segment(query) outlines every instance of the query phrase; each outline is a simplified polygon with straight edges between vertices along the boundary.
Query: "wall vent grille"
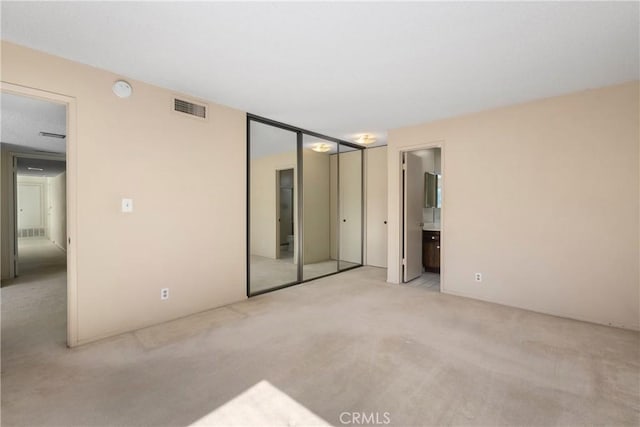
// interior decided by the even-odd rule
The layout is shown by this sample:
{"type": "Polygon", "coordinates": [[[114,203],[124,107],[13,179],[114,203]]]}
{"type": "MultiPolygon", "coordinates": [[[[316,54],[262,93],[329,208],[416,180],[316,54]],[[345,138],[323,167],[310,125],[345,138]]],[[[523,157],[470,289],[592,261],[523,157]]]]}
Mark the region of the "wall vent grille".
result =
{"type": "Polygon", "coordinates": [[[197,104],[176,98],[174,100],[174,109],[175,111],[187,114],[204,119],[206,118],[207,110],[207,106],[197,104]]]}
{"type": "Polygon", "coordinates": [[[41,237],[45,236],[45,229],[43,228],[23,228],[18,230],[18,238],[37,237],[41,237]]]}

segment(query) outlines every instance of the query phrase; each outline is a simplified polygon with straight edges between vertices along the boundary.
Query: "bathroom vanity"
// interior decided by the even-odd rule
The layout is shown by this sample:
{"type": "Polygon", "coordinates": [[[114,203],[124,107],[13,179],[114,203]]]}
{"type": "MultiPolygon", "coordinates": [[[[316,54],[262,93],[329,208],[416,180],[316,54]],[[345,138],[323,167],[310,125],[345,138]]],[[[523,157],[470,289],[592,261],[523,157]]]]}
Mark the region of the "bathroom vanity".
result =
{"type": "Polygon", "coordinates": [[[423,265],[426,271],[440,273],[440,231],[431,229],[429,230],[423,229],[423,257],[422,255],[423,265]]]}

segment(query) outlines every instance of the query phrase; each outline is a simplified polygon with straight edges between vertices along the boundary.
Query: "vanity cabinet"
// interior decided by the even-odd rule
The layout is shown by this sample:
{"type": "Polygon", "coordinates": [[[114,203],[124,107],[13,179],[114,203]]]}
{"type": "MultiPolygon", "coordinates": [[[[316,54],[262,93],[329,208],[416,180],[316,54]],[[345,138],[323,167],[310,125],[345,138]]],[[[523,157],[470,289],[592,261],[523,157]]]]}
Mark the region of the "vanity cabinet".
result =
{"type": "Polygon", "coordinates": [[[423,265],[426,271],[440,273],[440,231],[429,231],[423,230],[423,265]]]}

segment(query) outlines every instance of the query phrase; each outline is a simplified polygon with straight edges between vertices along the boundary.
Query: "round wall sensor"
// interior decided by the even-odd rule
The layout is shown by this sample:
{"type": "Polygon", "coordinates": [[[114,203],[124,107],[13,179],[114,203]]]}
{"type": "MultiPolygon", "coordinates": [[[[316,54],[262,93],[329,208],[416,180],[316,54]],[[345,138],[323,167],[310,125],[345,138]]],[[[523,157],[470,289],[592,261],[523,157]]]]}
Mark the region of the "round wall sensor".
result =
{"type": "Polygon", "coordinates": [[[127,82],[123,80],[119,80],[114,83],[112,89],[115,95],[121,98],[126,98],[130,96],[132,92],[132,88],[130,84],[127,82]]]}

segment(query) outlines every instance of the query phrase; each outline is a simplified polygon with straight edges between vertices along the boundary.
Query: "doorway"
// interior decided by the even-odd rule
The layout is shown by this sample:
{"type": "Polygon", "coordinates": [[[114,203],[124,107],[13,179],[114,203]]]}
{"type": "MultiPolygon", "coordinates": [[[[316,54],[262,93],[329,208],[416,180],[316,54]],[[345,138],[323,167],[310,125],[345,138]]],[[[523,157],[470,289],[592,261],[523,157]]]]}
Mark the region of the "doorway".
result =
{"type": "Polygon", "coordinates": [[[278,258],[283,259],[293,258],[294,252],[294,171],[291,167],[290,169],[280,170],[277,171],[277,188],[278,200],[276,204],[278,211],[277,216],[278,220],[277,225],[278,229],[277,233],[279,237],[278,242],[278,258]]]}
{"type": "Polygon", "coordinates": [[[75,99],[64,95],[2,82],[1,90],[2,128],[0,184],[2,188],[1,221],[3,239],[0,254],[2,266],[2,328],[19,327],[25,336],[33,334],[33,338],[50,340],[63,345],[72,346],[78,345],[76,284],[75,217],[76,200],[75,193],[75,150],[76,106],[75,99]],[[47,333],[26,326],[40,323],[47,325],[47,333]],[[33,320],[27,325],[21,320],[26,314],[33,320]]]}
{"type": "Polygon", "coordinates": [[[402,264],[402,282],[412,286],[424,288],[433,291],[440,291],[440,284],[442,233],[441,229],[443,185],[442,162],[441,147],[431,148],[404,152],[402,162],[402,264]]]}
{"type": "Polygon", "coordinates": [[[16,239],[17,257],[15,271],[21,283],[48,278],[48,274],[66,271],[66,164],[65,160],[26,157],[15,154],[16,176],[14,189],[16,196],[16,239]]]}

